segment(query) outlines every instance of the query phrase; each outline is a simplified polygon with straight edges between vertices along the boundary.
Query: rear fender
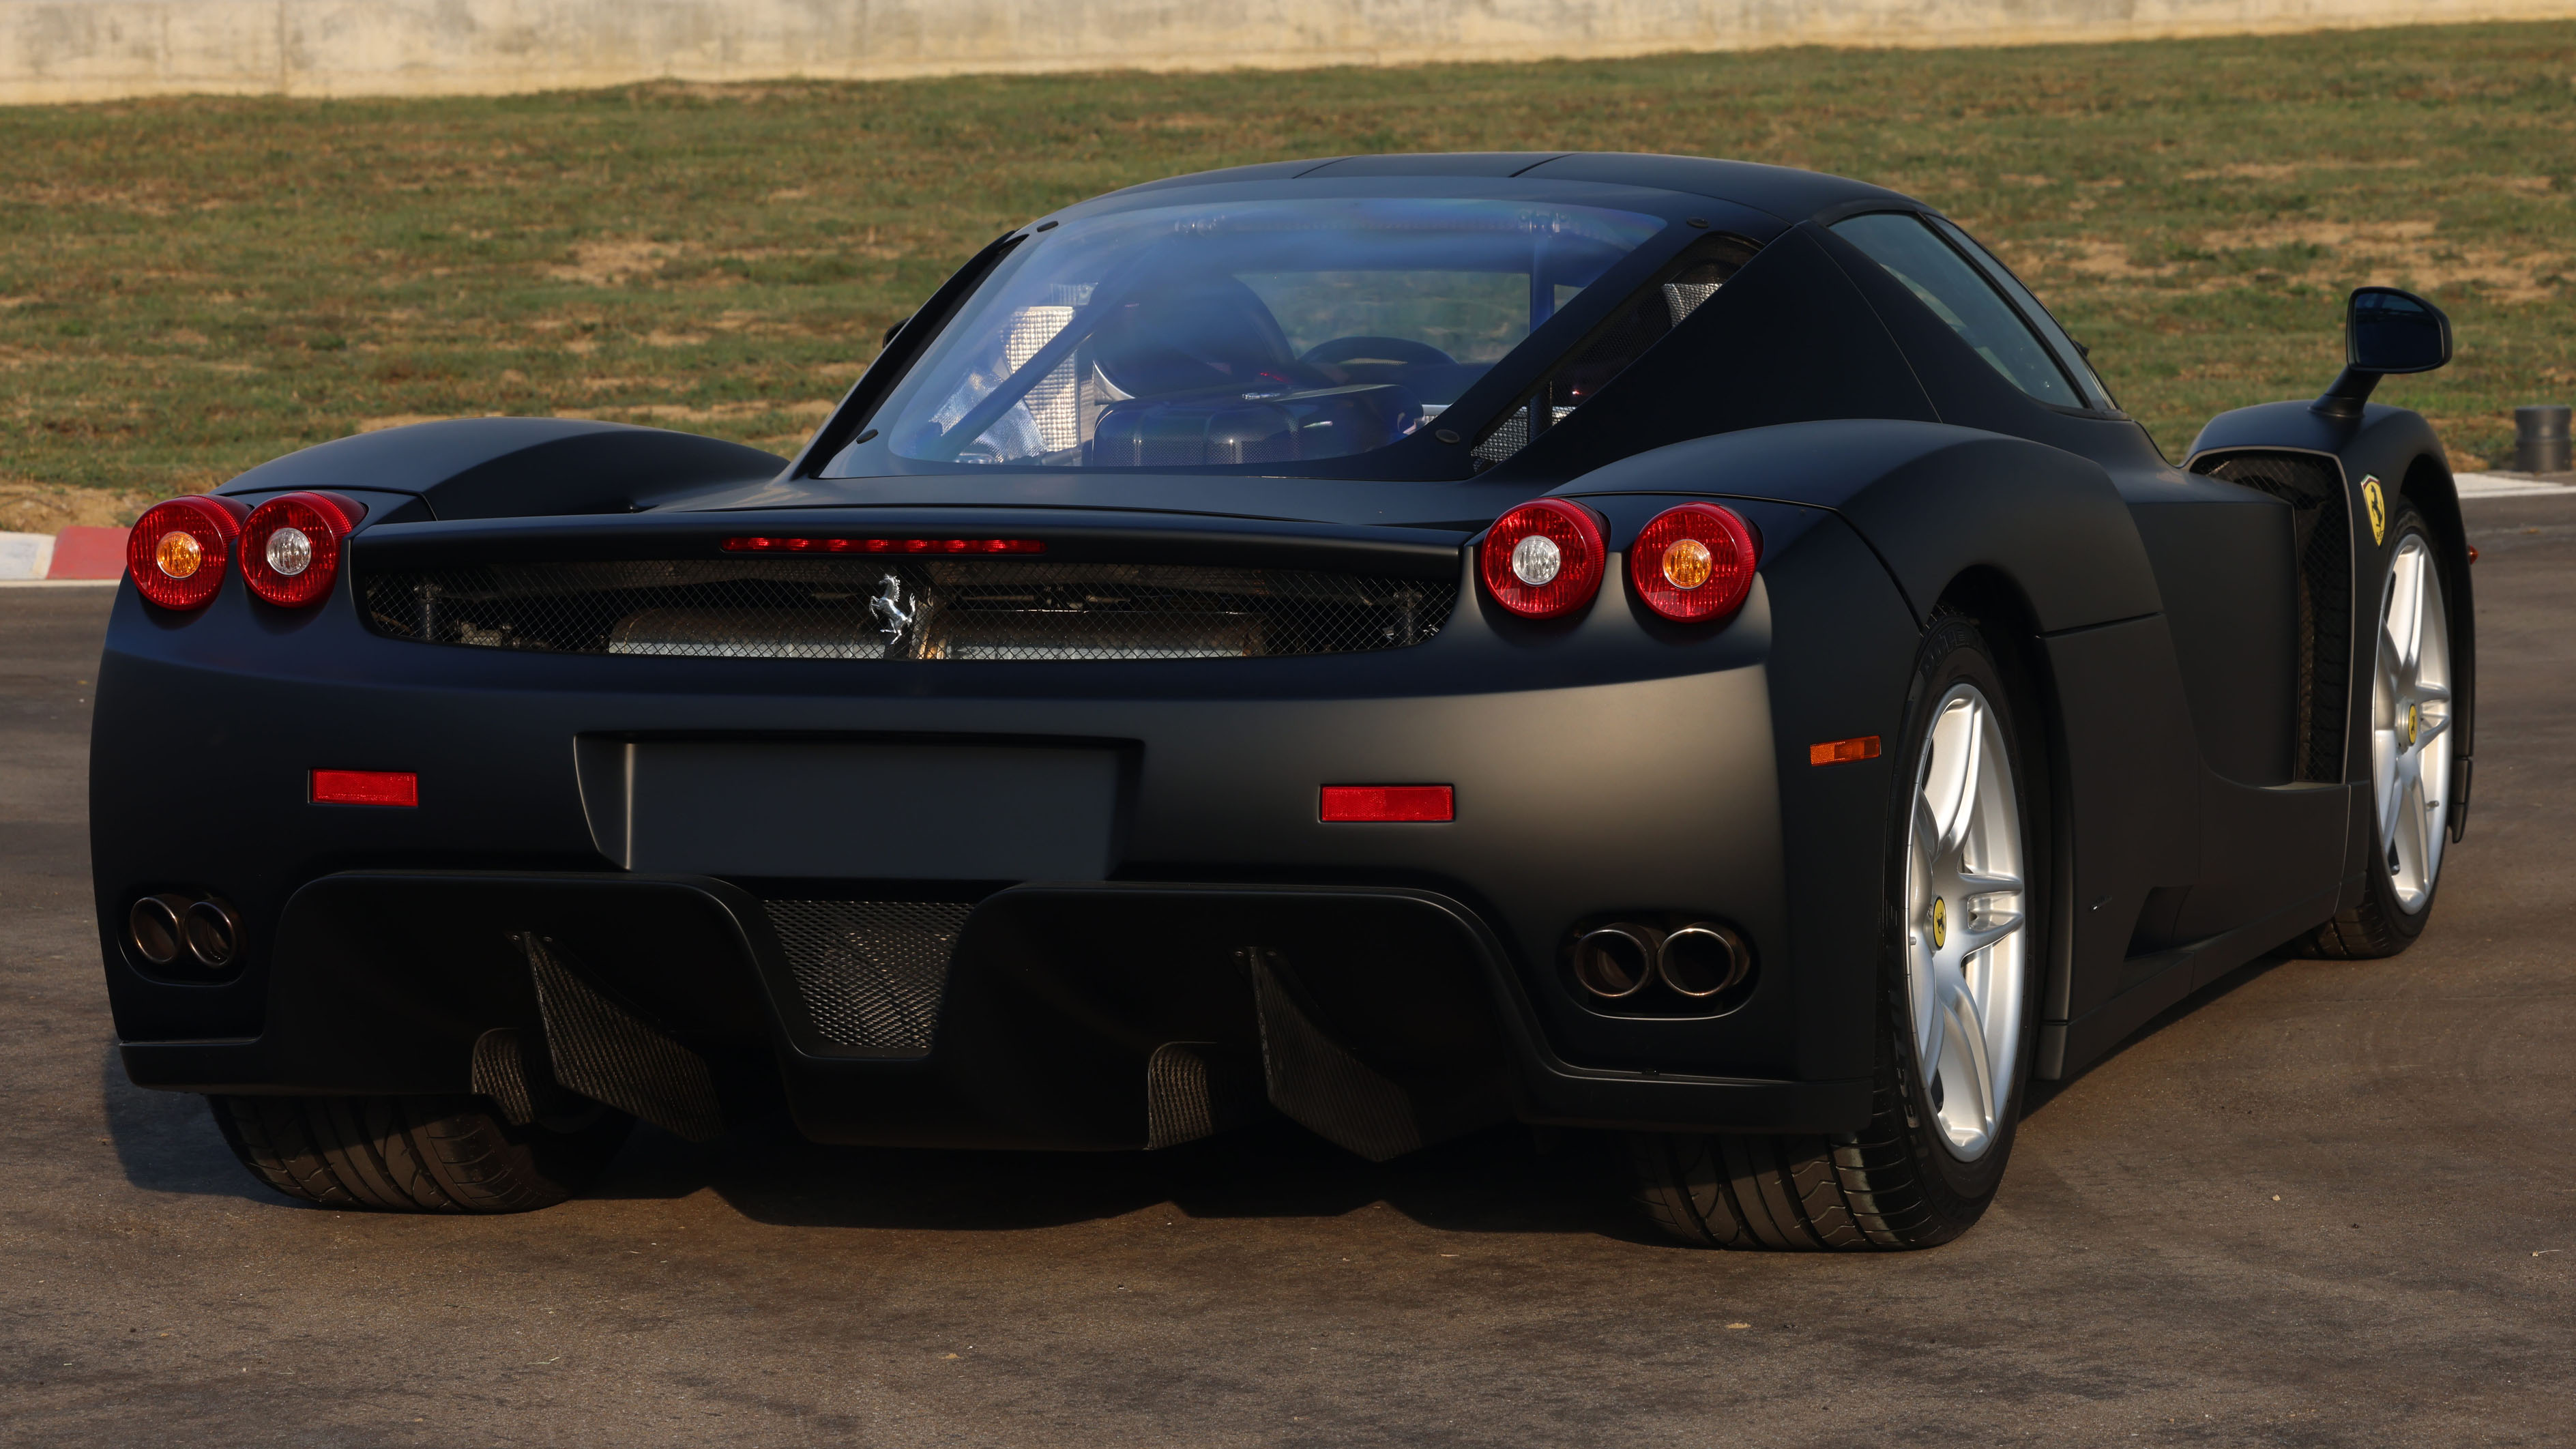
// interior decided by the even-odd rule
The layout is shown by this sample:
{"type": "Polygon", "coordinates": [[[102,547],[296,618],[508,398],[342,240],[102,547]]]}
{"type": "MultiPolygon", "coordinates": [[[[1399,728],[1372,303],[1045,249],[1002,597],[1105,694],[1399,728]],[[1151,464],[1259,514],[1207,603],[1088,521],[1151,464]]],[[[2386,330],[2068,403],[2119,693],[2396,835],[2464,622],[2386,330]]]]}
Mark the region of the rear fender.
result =
{"type": "MultiPolygon", "coordinates": [[[[2064,1020],[2079,971],[2116,963],[2145,892],[2159,882],[2192,877],[2199,764],[2153,573],[2123,499],[2100,466],[2057,448],[1941,424],[1859,420],[1754,429],[1670,446],[1615,463],[1559,490],[1593,505],[1610,521],[1609,544],[1622,551],[1652,515],[1688,496],[1732,502],[1762,529],[1763,575],[1775,636],[1769,663],[1790,907],[1801,971],[1800,1009],[1849,1018],[1848,1003],[1868,993],[1881,948],[1889,805],[1905,763],[1895,759],[1911,665],[1929,614],[1946,600],[1965,600],[1992,623],[2038,693],[2050,760],[2055,898],[2033,915],[2049,924],[2045,1015],[2064,1020]],[[1878,759],[1815,766],[1811,745],[1866,734],[1883,741],[1878,759]]],[[[1821,1033],[1803,1019],[1801,1036],[1825,1052],[1867,1050],[1865,1033],[1821,1033]]],[[[1801,1075],[1866,1070],[1866,1059],[1801,1061],[1801,1075]]]]}
{"type": "MultiPolygon", "coordinates": [[[[1679,443],[1619,461],[1554,490],[1561,496],[1655,495],[1772,500],[1834,511],[1864,539],[1896,585],[1919,627],[1955,580],[1974,569],[1991,569],[2011,580],[2031,606],[2035,626],[2045,634],[2153,614],[2162,608],[2153,573],[2119,493],[2101,466],[2074,454],[2018,438],[1936,423],[1848,419],[1757,428],[1679,443]]],[[[1612,548],[1624,547],[1626,536],[1613,534],[1612,548]]]]}

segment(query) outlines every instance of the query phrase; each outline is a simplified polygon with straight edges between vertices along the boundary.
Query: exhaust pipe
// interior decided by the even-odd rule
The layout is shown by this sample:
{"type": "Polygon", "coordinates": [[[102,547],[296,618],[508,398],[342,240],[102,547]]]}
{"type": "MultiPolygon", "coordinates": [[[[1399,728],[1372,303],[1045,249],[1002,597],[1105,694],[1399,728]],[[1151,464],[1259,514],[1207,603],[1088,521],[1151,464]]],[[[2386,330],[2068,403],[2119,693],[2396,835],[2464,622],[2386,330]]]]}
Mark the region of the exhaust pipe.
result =
{"type": "Polygon", "coordinates": [[[1587,933],[1576,942],[1574,950],[1574,974],[1577,984],[1590,995],[1603,1000],[1619,1000],[1635,996],[1655,980],[1657,958],[1664,944],[1663,934],[1651,927],[1632,923],[1615,923],[1587,933]]]}
{"type": "Polygon", "coordinates": [[[139,898],[128,911],[127,941],[138,958],[155,969],[190,964],[217,972],[232,969],[242,958],[243,926],[238,912],[221,898],[161,893],[139,898]]]}
{"type": "Polygon", "coordinates": [[[242,938],[240,918],[229,903],[210,897],[189,904],[185,917],[185,936],[189,954],[201,965],[210,970],[224,970],[233,965],[239,957],[242,938]]]}
{"type": "Polygon", "coordinates": [[[177,963],[185,947],[185,915],[192,905],[188,897],[178,895],[160,894],[140,898],[130,907],[128,923],[129,941],[143,961],[157,967],[166,967],[177,963]]]}
{"type": "Polygon", "coordinates": [[[1701,921],[1679,929],[1663,939],[1657,957],[1657,971],[1670,989],[1682,996],[1696,1000],[1711,998],[1743,982],[1750,972],[1750,957],[1740,937],[1723,925],[1701,921]]]}

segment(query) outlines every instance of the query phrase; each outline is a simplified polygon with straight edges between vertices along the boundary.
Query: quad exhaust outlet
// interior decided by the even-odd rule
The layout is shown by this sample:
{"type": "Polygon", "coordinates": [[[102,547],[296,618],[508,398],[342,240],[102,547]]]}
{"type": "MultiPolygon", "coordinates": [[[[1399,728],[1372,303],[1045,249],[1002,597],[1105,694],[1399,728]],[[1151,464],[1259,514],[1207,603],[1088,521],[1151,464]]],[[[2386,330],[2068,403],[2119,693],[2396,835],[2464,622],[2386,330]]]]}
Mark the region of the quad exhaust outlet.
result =
{"type": "Polygon", "coordinates": [[[1615,923],[1589,932],[1577,941],[1574,954],[1574,974],[1577,984],[1590,995],[1603,1000],[1623,1000],[1636,996],[1654,982],[1664,935],[1653,927],[1631,923],[1615,923]]]}
{"type": "Polygon", "coordinates": [[[1577,986],[1590,996],[1601,1001],[1631,1001],[1659,983],[1674,994],[1693,1002],[1710,1001],[1744,982],[1751,972],[1750,954],[1740,936],[1724,925],[1702,920],[1668,931],[1640,923],[1616,922],[1585,933],[1574,945],[1573,973],[1577,986]]]}
{"type": "Polygon", "coordinates": [[[227,971],[240,960],[243,936],[240,914],[221,897],[160,893],[139,898],[128,913],[128,940],[138,957],[157,969],[189,964],[211,971],[227,971]]]}

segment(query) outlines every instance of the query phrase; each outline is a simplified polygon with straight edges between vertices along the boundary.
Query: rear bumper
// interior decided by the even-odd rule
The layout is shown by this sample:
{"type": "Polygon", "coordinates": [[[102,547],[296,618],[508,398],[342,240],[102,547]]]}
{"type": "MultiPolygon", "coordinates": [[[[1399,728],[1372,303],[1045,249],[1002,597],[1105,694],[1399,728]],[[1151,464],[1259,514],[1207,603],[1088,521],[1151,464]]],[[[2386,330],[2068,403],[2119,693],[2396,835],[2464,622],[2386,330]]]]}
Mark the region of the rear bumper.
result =
{"type": "MultiPolygon", "coordinates": [[[[1217,1123],[1279,1100],[1280,1022],[1254,973],[1273,969],[1297,1004],[1295,1016],[1399,1094],[1420,1142],[1504,1120],[1598,1128],[1835,1132],[1857,1130],[1868,1117],[1867,1081],[1788,1081],[1570,1065],[1555,1052],[1500,938],[1473,910],[1436,892],[1399,888],[1107,883],[1024,884],[984,898],[958,935],[928,1052],[847,1046],[826,1036],[817,983],[802,981],[761,900],[718,879],[575,873],[347,872],[310,882],[286,906],[270,956],[267,1026],[255,1039],[124,1042],[124,1064],[137,1085],[193,1091],[351,1093],[468,1091],[476,1038],[492,1029],[546,1029],[515,935],[536,932],[603,993],[673,1040],[714,1061],[774,1068],[803,1133],[818,1141],[889,1145],[1110,1150],[1144,1148],[1157,1138],[1148,1067],[1166,1044],[1185,1044],[1204,1064],[1217,1123]]],[[[1281,1104],[1337,1139],[1336,1105],[1281,1104]]]]}
{"type": "Polygon", "coordinates": [[[553,931],[571,960],[630,998],[647,966],[688,987],[640,1014],[783,1079],[810,1133],[826,1140],[1076,1146],[1136,1145],[1140,1063],[1165,1042],[1207,1042],[1213,1070],[1257,1058],[1260,1027],[1236,953],[1270,952],[1301,982],[1339,970],[1385,983],[1316,1008],[1360,1063],[1423,1087],[1450,1071],[1459,1119],[1833,1131],[1860,1124],[1876,997],[1889,774],[1883,761],[1812,769],[1807,742],[1893,730],[1911,618],[1858,537],[1787,507],[1746,503],[1775,545],[1800,539],[1724,629],[1667,628],[1622,595],[1544,627],[1495,617],[1463,577],[1457,612],[1428,643],[1365,653],[1235,660],[854,662],[582,655],[410,643],[368,632],[348,593],[292,618],[229,590],[196,616],[169,616],[121,596],[100,670],[90,768],[93,872],[107,987],[130,1070],[146,1086],[249,1091],[457,1090],[475,1031],[525,1024],[532,991],[510,933],[553,931]],[[925,1056],[868,1058],[816,1044],[764,899],[906,899],[913,888],[979,904],[963,935],[937,1045],[925,1056]],[[1569,984],[1570,942],[1590,924],[1655,917],[1726,922],[1751,946],[1755,979],[1723,1014],[1654,1016],[1598,1009],[1569,984]],[[238,910],[247,946],[228,977],[150,968],[122,937],[134,901],[161,892],[220,896],[238,910]],[[1451,784],[1454,821],[1340,825],[1318,819],[1325,784],[1451,784]],[[316,768],[416,773],[416,809],[313,804],[305,786],[316,768]],[[911,763],[946,753],[1028,765],[1019,796],[911,763]],[[724,815],[728,781],[765,797],[761,811],[724,815]]]}

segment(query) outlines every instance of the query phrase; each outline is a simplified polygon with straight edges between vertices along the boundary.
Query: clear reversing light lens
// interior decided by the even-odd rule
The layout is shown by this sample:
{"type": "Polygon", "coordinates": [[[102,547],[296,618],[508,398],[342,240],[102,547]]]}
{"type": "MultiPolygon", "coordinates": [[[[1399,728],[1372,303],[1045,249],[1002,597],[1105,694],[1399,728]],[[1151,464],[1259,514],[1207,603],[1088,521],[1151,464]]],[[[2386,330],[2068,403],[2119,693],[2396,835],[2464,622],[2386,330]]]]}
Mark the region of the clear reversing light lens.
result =
{"type": "Polygon", "coordinates": [[[285,607],[304,607],[329,596],[337,576],[342,544],[363,514],[363,507],[352,500],[316,491],[284,494],[261,503],[242,525],[242,570],[247,584],[260,599],[285,607]]]}
{"type": "Polygon", "coordinates": [[[279,528],[269,536],[264,552],[269,566],[279,574],[290,577],[302,574],[312,563],[314,552],[310,536],[301,529],[289,526],[279,528]]]}
{"type": "Polygon", "coordinates": [[[1512,572],[1520,582],[1533,588],[1543,586],[1553,581],[1562,568],[1562,551],[1552,539],[1540,534],[1533,534],[1522,539],[1512,550],[1512,572]]]}
{"type": "Polygon", "coordinates": [[[194,610],[211,602],[220,590],[227,564],[237,545],[248,509],[236,501],[206,495],[169,500],[143,513],[128,536],[127,572],[144,598],[163,609],[194,610]]]}
{"type": "Polygon", "coordinates": [[[1739,610],[1749,593],[1758,563],[1758,546],[1748,525],[1728,508],[1706,503],[1686,503],[1662,513],[1648,523],[1627,551],[1630,580],[1640,599],[1658,615],[1683,623],[1724,619],[1739,610]]]}
{"type": "Polygon", "coordinates": [[[1599,590],[1608,553],[1598,519],[1583,506],[1562,498],[1541,498],[1515,508],[1496,521],[1479,550],[1479,572],[1489,594],[1505,609],[1527,618],[1552,618],[1570,613],[1589,603],[1599,590]]]}

